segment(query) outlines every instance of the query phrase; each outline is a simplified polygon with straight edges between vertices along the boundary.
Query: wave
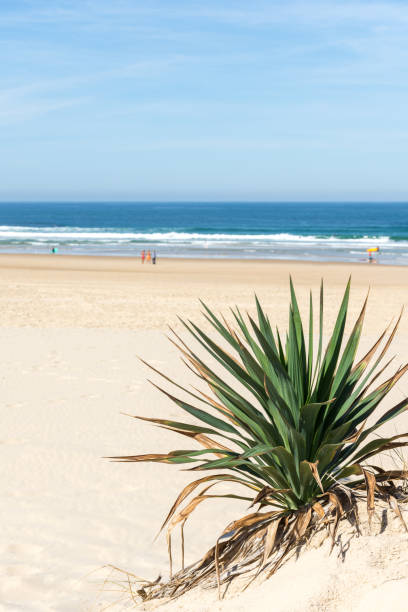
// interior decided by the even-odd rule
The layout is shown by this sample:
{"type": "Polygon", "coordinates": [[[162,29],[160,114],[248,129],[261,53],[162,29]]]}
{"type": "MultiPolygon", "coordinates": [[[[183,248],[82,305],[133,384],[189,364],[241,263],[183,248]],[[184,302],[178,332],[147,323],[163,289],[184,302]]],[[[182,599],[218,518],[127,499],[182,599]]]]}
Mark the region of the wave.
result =
{"type": "Polygon", "coordinates": [[[397,240],[387,236],[362,236],[350,237],[331,235],[305,235],[286,233],[255,234],[209,233],[174,231],[120,231],[113,228],[91,228],[65,227],[59,228],[49,227],[0,226],[0,241],[29,242],[64,242],[68,241],[83,242],[109,242],[119,244],[125,242],[148,242],[196,244],[226,244],[241,243],[262,244],[284,243],[288,244],[298,243],[314,245],[323,244],[335,246],[370,245],[408,246],[408,240],[397,240]]]}

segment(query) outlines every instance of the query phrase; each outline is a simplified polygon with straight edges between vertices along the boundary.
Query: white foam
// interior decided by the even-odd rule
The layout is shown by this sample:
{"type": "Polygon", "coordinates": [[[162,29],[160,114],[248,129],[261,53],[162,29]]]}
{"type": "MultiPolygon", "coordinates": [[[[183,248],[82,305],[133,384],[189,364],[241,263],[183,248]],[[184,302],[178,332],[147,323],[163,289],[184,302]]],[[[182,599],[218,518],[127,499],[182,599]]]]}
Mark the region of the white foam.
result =
{"type": "Polygon", "coordinates": [[[169,231],[171,232],[118,232],[111,229],[66,227],[62,228],[44,227],[0,226],[0,240],[24,241],[54,241],[101,242],[122,243],[132,241],[139,241],[169,243],[181,243],[199,246],[205,244],[229,245],[233,244],[246,243],[260,245],[273,243],[282,244],[295,244],[300,242],[304,245],[324,245],[332,247],[342,246],[389,245],[396,247],[408,247],[408,241],[395,242],[389,236],[365,236],[357,238],[342,238],[334,236],[324,237],[312,235],[308,236],[286,233],[256,234],[196,233],[169,231]]]}

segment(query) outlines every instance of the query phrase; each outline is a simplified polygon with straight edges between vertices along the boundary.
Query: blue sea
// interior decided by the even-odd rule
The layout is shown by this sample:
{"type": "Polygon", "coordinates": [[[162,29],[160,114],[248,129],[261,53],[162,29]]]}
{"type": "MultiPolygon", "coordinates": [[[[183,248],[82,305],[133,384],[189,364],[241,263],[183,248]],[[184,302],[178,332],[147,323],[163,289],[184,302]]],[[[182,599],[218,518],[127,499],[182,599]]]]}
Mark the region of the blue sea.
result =
{"type": "Polygon", "coordinates": [[[408,203],[257,203],[253,202],[241,203],[119,203],[48,203],[0,203],[0,252],[47,253],[55,246],[61,254],[73,254],[138,256],[142,249],[155,249],[159,257],[266,259],[359,262],[367,260],[366,248],[379,246],[378,263],[408,265],[408,203]]]}

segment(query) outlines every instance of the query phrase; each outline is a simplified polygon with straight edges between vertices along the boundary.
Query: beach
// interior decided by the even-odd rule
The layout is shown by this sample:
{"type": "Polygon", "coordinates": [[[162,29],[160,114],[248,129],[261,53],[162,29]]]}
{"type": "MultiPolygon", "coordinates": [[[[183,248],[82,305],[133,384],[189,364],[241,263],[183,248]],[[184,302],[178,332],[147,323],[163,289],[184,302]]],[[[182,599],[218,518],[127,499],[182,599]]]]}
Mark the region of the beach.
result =
{"type": "MultiPolygon", "coordinates": [[[[196,260],[160,259],[157,265],[141,264],[139,257],[104,257],[33,255],[0,255],[0,300],[2,311],[2,325],[24,327],[66,327],[120,329],[155,329],[165,331],[168,325],[179,327],[178,315],[185,318],[198,317],[201,310],[200,299],[216,309],[227,309],[235,304],[244,310],[253,307],[253,294],[256,293],[266,307],[270,309],[277,325],[285,325],[287,318],[288,283],[290,274],[299,290],[299,301],[307,305],[309,288],[318,292],[321,278],[326,282],[328,321],[334,316],[338,300],[348,278],[352,275],[353,299],[349,309],[352,314],[357,313],[362,299],[371,287],[370,306],[366,319],[366,333],[376,332],[397,313],[407,299],[405,282],[408,278],[408,267],[341,263],[337,264],[284,261],[196,260]]],[[[408,321],[401,321],[401,331],[408,330],[408,321]]]]}
{"type": "MultiPolygon", "coordinates": [[[[296,284],[301,310],[307,307],[310,288],[317,299],[320,281],[324,277],[328,328],[333,323],[348,276],[353,276],[348,330],[359,312],[366,293],[371,288],[360,352],[364,352],[407,302],[408,267],[365,264],[185,259],[159,259],[157,265],[141,264],[139,257],[102,257],[4,254],[0,255],[1,365],[3,392],[0,482],[3,500],[0,515],[3,532],[0,542],[0,610],[100,611],[120,597],[104,579],[109,575],[109,564],[150,579],[168,571],[167,549],[164,535],[152,543],[172,502],[192,476],[174,466],[151,464],[140,465],[113,463],[104,457],[166,451],[184,446],[177,436],[125,415],[180,418],[179,409],[149,384],[148,377],[158,382],[139,357],[184,385],[194,381],[167,337],[169,326],[184,335],[179,316],[209,327],[201,315],[200,299],[228,317],[228,308],[233,305],[254,312],[254,291],[277,326],[286,328],[290,274],[296,284]]],[[[402,610],[402,594],[408,592],[407,535],[392,533],[369,537],[350,546],[350,556],[343,559],[322,549],[312,552],[308,560],[283,567],[281,584],[278,575],[260,587],[246,591],[244,595],[217,604],[215,592],[167,605],[169,610],[270,610],[272,605],[277,612],[329,610],[383,610],[386,600],[393,610],[402,610]],[[289,586],[297,581],[296,593],[289,586]],[[370,558],[365,564],[364,549],[370,558]]],[[[219,500],[202,506],[186,525],[186,562],[191,562],[204,554],[227,523],[246,510],[247,503],[219,500]]],[[[408,314],[404,314],[391,353],[399,364],[405,362],[408,351],[408,314]]],[[[408,394],[408,377],[401,379],[384,404],[384,408],[408,394]]],[[[403,415],[389,428],[408,431],[408,416],[403,415]]],[[[130,609],[131,601],[121,601],[108,609],[130,609]]]]}

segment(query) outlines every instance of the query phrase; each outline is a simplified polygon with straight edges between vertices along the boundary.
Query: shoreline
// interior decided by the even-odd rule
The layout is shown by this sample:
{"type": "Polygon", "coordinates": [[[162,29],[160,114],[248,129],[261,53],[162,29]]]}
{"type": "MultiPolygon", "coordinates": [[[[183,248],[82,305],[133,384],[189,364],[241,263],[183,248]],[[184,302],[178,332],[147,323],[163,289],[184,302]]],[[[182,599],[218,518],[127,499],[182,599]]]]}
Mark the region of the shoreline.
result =
{"type": "MultiPolygon", "coordinates": [[[[194,257],[159,257],[157,267],[162,263],[193,263],[205,265],[215,265],[224,263],[237,265],[264,264],[288,266],[292,265],[309,266],[331,266],[335,267],[350,266],[354,268],[364,267],[394,269],[408,269],[408,265],[397,264],[377,263],[371,264],[367,261],[356,262],[324,260],[283,259],[275,258],[259,258],[217,257],[212,258],[194,257]]],[[[0,253],[0,269],[6,267],[12,267],[7,264],[7,260],[26,261],[32,258],[37,262],[44,261],[53,261],[57,262],[58,260],[75,262],[86,261],[99,261],[114,263],[124,262],[133,264],[136,262],[141,263],[140,254],[134,256],[124,255],[99,255],[35,253],[0,253]]],[[[152,265],[145,263],[145,267],[152,265]]]]}

